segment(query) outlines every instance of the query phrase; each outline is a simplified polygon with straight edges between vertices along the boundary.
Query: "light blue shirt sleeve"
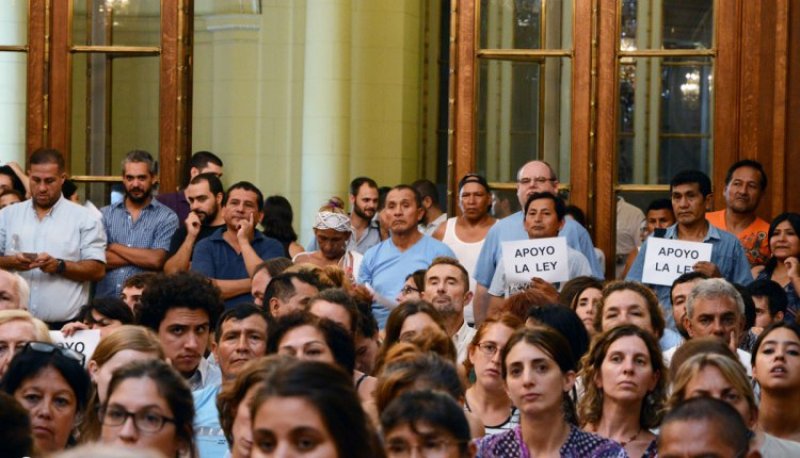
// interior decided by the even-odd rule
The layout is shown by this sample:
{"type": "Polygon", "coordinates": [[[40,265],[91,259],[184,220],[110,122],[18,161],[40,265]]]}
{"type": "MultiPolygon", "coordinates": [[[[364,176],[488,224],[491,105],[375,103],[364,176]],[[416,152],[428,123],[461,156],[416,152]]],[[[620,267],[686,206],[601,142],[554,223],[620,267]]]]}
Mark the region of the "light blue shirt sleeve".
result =
{"type": "Polygon", "coordinates": [[[751,271],[751,267],[749,263],[744,250],[740,243],[736,243],[734,246],[732,258],[733,264],[733,271],[731,275],[730,281],[745,286],[750,284],[753,280],[753,276],[751,271]]]}
{"type": "Polygon", "coordinates": [[[641,246],[635,259],[635,260],[627,274],[625,279],[629,281],[634,281],[641,282],[643,274],[644,261],[647,248],[647,241],[645,240],[641,246]]]}
{"type": "Polygon", "coordinates": [[[499,261],[496,254],[501,252],[499,242],[499,235],[498,224],[495,224],[488,232],[476,263],[474,275],[475,280],[484,287],[488,287],[491,285],[496,268],[499,261]]]}
{"type": "Polygon", "coordinates": [[[376,251],[378,245],[376,245],[367,250],[363,257],[359,271],[357,277],[356,284],[362,284],[371,283],[372,279],[372,265],[374,262],[376,251]]]}
{"type": "Polygon", "coordinates": [[[488,291],[490,295],[498,297],[504,297],[507,289],[505,271],[503,263],[499,263],[494,273],[490,286],[488,287],[488,291]]]}
{"type": "Polygon", "coordinates": [[[107,238],[103,224],[99,219],[89,216],[87,211],[86,219],[80,229],[81,244],[80,253],[81,260],[96,260],[105,263],[106,259],[107,238]]]}
{"type": "Polygon", "coordinates": [[[170,242],[172,237],[179,225],[178,219],[176,214],[170,210],[169,215],[166,219],[163,224],[158,225],[154,236],[152,249],[162,249],[166,251],[169,251],[170,242]]]}
{"type": "Polygon", "coordinates": [[[571,218],[567,218],[563,227],[559,233],[560,236],[566,237],[569,245],[573,248],[581,252],[587,259],[591,268],[593,276],[599,279],[604,279],[603,271],[595,254],[592,242],[588,232],[585,228],[571,218]]]}

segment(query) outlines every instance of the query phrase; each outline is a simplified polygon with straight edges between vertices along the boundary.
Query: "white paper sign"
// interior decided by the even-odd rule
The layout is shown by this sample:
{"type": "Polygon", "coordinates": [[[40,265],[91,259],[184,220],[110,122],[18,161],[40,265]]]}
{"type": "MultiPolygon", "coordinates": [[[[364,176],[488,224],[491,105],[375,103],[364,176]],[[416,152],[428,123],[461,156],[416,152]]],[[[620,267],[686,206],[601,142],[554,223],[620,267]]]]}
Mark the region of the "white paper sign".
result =
{"type": "Polygon", "coordinates": [[[532,239],[509,242],[502,242],[501,246],[506,279],[506,283],[527,283],[534,277],[538,277],[550,283],[560,282],[569,280],[568,251],[566,239],[562,237],[532,239]]]}
{"type": "Polygon", "coordinates": [[[64,336],[61,331],[50,331],[50,336],[54,344],[64,347],[82,354],[85,356],[85,362],[87,366],[100,340],[100,330],[80,330],[68,337],[64,336]]]}
{"type": "Polygon", "coordinates": [[[650,284],[669,286],[682,274],[694,271],[693,266],[699,261],[710,261],[713,247],[710,243],[691,242],[653,237],[649,237],[647,241],[647,250],[645,255],[642,282],[650,284]]]}

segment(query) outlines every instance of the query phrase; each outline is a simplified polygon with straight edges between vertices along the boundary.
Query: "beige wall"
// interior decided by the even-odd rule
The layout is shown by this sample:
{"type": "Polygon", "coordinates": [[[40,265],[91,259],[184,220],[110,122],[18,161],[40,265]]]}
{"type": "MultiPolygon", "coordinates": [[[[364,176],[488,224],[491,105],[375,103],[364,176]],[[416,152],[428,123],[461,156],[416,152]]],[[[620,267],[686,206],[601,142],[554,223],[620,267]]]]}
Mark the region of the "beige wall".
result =
{"type": "Polygon", "coordinates": [[[421,0],[264,0],[262,15],[230,15],[198,16],[195,23],[193,122],[193,151],[207,149],[219,154],[226,163],[225,184],[241,180],[251,180],[267,194],[284,194],[294,205],[301,242],[307,242],[316,209],[333,194],[346,199],[350,178],[365,174],[388,186],[417,178],[420,167],[421,0]]]}

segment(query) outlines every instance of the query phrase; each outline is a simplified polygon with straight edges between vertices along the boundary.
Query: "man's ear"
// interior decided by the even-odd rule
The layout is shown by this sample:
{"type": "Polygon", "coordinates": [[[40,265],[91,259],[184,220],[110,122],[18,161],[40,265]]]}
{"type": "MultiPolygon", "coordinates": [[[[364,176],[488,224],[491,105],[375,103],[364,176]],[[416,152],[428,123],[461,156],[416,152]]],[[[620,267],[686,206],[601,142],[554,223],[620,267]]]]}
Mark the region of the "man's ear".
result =
{"type": "Polygon", "coordinates": [[[277,313],[280,308],[280,302],[278,298],[274,297],[273,297],[269,299],[268,308],[269,308],[269,312],[273,317],[277,317],[279,313],[277,313]]]}
{"type": "Polygon", "coordinates": [[[690,337],[695,337],[691,322],[688,316],[688,314],[684,314],[683,319],[683,325],[685,330],[686,330],[690,337]]]}

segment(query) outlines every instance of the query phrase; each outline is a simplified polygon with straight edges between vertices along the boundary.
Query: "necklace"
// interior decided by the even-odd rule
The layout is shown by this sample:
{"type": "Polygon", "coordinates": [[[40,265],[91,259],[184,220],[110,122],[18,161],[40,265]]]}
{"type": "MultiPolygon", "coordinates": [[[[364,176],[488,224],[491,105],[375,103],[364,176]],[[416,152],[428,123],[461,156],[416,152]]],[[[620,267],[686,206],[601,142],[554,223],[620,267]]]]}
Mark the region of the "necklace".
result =
{"type": "Polygon", "coordinates": [[[634,440],[638,437],[642,430],[641,427],[640,427],[635,434],[626,441],[619,441],[619,443],[623,448],[628,444],[634,440]]]}

